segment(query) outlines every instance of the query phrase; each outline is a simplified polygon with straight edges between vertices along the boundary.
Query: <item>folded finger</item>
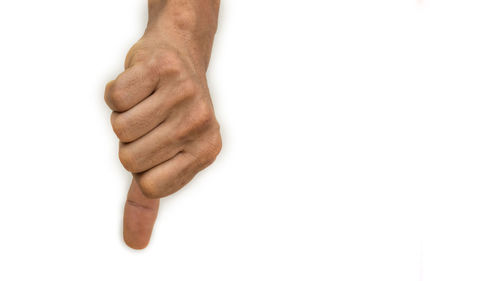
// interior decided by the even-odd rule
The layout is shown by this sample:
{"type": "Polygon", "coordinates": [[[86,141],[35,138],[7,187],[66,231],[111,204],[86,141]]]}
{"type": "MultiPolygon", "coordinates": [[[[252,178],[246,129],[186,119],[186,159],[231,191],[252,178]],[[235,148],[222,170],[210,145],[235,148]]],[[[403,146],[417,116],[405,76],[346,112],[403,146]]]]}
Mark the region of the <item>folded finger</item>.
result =
{"type": "Polygon", "coordinates": [[[147,64],[137,64],[127,69],[114,80],[108,83],[105,90],[105,101],[110,108],[114,111],[123,112],[131,108],[153,93],[157,86],[159,79],[159,77],[153,68],[148,66],[147,64]]]}

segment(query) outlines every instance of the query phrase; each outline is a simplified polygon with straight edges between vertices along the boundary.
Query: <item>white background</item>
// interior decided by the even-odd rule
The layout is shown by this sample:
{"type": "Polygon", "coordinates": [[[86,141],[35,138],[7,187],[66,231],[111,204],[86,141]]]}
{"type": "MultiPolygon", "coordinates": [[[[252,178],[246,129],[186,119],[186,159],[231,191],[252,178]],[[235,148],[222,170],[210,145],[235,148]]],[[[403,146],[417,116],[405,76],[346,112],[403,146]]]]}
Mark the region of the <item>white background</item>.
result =
{"type": "Polygon", "coordinates": [[[233,0],[222,1],[220,24],[208,77],[218,118],[222,126],[224,148],[217,161],[181,191],[163,201],[152,241],[145,251],[128,250],[121,239],[122,207],[130,179],[117,158],[117,142],[109,124],[109,112],[103,101],[104,84],[119,74],[127,50],[142,33],[147,19],[146,1],[101,0],[75,1],[0,1],[0,174],[0,280],[380,280],[387,281],[500,280],[500,130],[500,3],[492,0],[351,0],[347,1],[233,0]]]}

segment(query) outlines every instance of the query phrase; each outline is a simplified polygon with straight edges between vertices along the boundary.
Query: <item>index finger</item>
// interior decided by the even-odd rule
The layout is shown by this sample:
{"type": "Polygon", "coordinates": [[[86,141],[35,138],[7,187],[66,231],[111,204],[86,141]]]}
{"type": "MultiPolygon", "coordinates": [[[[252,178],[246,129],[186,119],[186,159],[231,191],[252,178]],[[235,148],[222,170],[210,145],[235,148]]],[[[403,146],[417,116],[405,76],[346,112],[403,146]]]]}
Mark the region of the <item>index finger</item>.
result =
{"type": "Polygon", "coordinates": [[[159,81],[159,76],[153,68],[144,63],[137,64],[127,69],[114,80],[108,83],[105,90],[105,101],[107,104],[113,111],[122,112],[126,111],[134,106],[146,98],[154,92],[159,81]]]}

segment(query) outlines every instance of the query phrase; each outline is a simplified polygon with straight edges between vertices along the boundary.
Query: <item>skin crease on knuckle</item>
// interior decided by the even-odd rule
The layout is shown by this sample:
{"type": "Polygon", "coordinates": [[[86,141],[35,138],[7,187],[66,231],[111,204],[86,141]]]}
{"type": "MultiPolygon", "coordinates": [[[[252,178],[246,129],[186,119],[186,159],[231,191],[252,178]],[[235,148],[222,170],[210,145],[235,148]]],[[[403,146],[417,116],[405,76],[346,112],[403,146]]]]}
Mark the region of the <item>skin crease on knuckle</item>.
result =
{"type": "Polygon", "coordinates": [[[119,158],[122,165],[126,170],[133,173],[134,172],[138,170],[137,165],[137,158],[127,146],[123,144],[120,144],[119,153],[119,158]]]}
{"type": "Polygon", "coordinates": [[[120,111],[123,107],[121,104],[121,99],[118,97],[116,89],[115,80],[109,82],[106,86],[105,95],[105,101],[108,106],[109,107],[114,111],[120,111]]]}
{"type": "Polygon", "coordinates": [[[119,75],[116,80],[112,81],[107,95],[107,101],[113,111],[120,112],[126,111],[129,107],[128,100],[124,95],[127,91],[127,84],[129,83],[124,81],[123,74],[119,75]]]}
{"type": "Polygon", "coordinates": [[[133,139],[130,137],[129,130],[129,126],[127,125],[127,121],[123,114],[118,114],[120,113],[113,112],[111,115],[111,123],[113,130],[118,138],[121,142],[129,142],[133,139]]]}

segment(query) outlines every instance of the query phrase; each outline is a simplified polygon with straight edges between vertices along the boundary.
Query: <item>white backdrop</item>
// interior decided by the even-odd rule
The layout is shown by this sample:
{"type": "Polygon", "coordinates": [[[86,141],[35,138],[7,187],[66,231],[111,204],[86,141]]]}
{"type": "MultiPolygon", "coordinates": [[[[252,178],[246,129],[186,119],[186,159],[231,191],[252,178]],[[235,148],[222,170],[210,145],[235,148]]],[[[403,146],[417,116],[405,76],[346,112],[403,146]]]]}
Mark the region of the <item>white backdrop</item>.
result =
{"type": "Polygon", "coordinates": [[[145,251],[128,250],[121,239],[122,208],[130,179],[117,158],[117,143],[109,123],[109,113],[103,101],[104,84],[120,72],[126,51],[142,33],[147,19],[145,1],[99,0],[77,1],[0,1],[0,129],[0,172],[2,176],[0,194],[0,280],[378,280],[389,281],[500,280],[500,147],[500,39],[500,3],[492,0],[352,0],[346,1],[222,0],[220,26],[208,76],[217,113],[222,129],[224,147],[217,161],[181,191],[163,201],[152,241],[145,251]]]}

